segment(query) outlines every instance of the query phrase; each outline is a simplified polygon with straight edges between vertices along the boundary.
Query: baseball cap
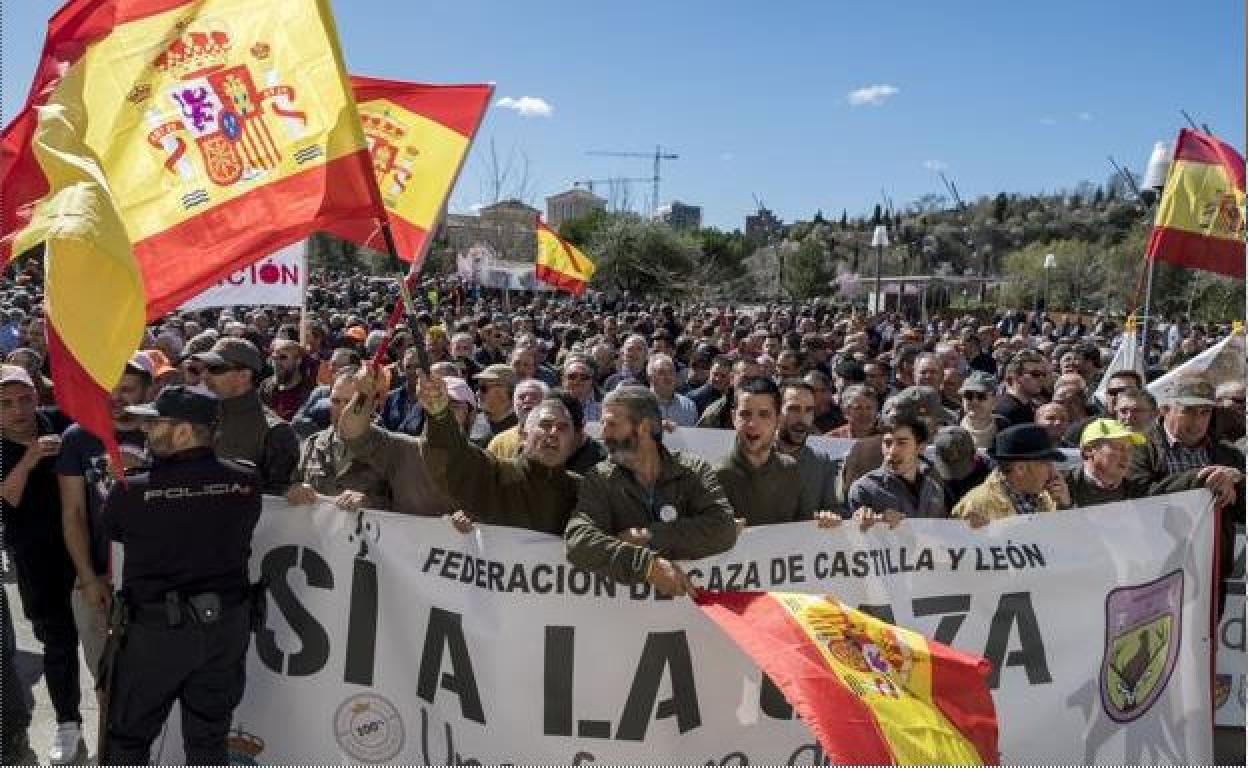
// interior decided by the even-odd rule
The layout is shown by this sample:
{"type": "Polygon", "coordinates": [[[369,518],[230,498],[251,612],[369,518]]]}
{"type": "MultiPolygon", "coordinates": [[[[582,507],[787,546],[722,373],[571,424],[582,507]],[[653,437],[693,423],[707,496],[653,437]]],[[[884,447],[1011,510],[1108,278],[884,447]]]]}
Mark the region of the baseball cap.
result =
{"type": "Polygon", "coordinates": [[[0,365],[0,385],[15,384],[22,384],[28,387],[35,388],[34,384],[28,372],[23,367],[10,364],[0,365]]]}
{"type": "Polygon", "coordinates": [[[137,417],[149,419],[158,418],[166,418],[204,425],[215,425],[218,420],[220,408],[218,398],[205,388],[198,386],[173,385],[164,387],[153,402],[143,405],[126,407],[126,413],[137,417]]]}
{"type": "Polygon", "coordinates": [[[1215,389],[1212,383],[1200,378],[1181,379],[1170,387],[1167,402],[1182,406],[1215,406],[1215,389]]]}
{"type": "Polygon", "coordinates": [[[1146,439],[1143,434],[1136,432],[1117,420],[1108,418],[1098,418],[1087,424],[1080,435],[1079,447],[1083,448],[1097,441],[1128,438],[1133,445],[1141,445],[1145,443],[1146,439]]]}
{"type": "Polygon", "coordinates": [[[464,379],[457,377],[445,377],[444,379],[449,399],[453,401],[470,404],[475,410],[478,406],[476,397],[473,391],[469,385],[464,379]]]}
{"type": "Polygon", "coordinates": [[[954,424],[958,422],[956,416],[942,406],[939,392],[934,388],[926,386],[911,386],[904,389],[892,397],[885,405],[884,412],[900,412],[913,414],[921,418],[930,418],[941,424],[954,424]]]}
{"type": "Polygon", "coordinates": [[[192,359],[201,361],[209,367],[218,366],[238,366],[250,369],[256,372],[263,371],[265,364],[264,357],[252,343],[244,339],[233,337],[224,337],[217,340],[209,352],[192,355],[192,359]]]}
{"type": "Polygon", "coordinates": [[[969,391],[990,393],[995,392],[998,383],[995,377],[983,371],[975,370],[968,376],[959,389],[959,393],[967,392],[969,391]]]}
{"type": "Polygon", "coordinates": [[[491,364],[473,378],[479,381],[504,382],[508,384],[514,384],[515,380],[515,372],[511,366],[504,364],[491,364]]]}
{"type": "Polygon", "coordinates": [[[939,429],[932,442],[934,453],[933,462],[942,477],[948,480],[959,480],[966,477],[973,471],[976,449],[972,435],[966,429],[956,426],[946,426],[939,429]]]}

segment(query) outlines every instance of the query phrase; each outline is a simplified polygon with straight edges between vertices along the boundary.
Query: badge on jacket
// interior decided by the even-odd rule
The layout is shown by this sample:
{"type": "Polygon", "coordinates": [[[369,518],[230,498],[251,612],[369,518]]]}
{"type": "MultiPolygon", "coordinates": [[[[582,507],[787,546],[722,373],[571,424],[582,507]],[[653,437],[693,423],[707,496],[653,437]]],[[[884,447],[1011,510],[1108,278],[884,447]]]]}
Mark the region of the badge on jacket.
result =
{"type": "Polygon", "coordinates": [[[669,504],[661,507],[659,514],[660,520],[665,523],[670,523],[676,520],[677,516],[677,512],[674,506],[669,504]]]}

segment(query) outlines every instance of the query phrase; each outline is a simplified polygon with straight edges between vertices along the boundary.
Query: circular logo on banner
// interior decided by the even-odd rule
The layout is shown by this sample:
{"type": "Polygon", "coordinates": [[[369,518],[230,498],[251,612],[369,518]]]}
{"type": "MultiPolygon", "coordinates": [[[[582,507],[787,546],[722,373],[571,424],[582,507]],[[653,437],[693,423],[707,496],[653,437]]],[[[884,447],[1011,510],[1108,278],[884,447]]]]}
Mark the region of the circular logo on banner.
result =
{"type": "Polygon", "coordinates": [[[336,710],[334,720],[335,739],[342,750],[357,761],[372,764],[386,763],[395,758],[401,751],[405,742],[404,727],[397,708],[385,698],[375,693],[361,693],[346,699],[336,710]]]}
{"type": "Polygon", "coordinates": [[[282,274],[278,266],[270,262],[261,266],[258,271],[258,276],[261,282],[265,284],[275,284],[281,280],[282,274]]]}

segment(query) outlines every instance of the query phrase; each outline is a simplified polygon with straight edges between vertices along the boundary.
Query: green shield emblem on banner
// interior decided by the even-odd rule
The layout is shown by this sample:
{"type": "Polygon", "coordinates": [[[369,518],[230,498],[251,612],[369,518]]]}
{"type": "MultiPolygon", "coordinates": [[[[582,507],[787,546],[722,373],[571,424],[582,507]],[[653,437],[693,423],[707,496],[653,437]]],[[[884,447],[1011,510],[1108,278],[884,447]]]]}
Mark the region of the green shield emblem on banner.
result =
{"type": "Polygon", "coordinates": [[[1145,714],[1163,693],[1176,664],[1181,640],[1183,573],[1178,570],[1148,584],[1122,587],[1113,590],[1106,599],[1106,644],[1100,675],[1102,704],[1109,717],[1118,722],[1131,722],[1145,714]]]}

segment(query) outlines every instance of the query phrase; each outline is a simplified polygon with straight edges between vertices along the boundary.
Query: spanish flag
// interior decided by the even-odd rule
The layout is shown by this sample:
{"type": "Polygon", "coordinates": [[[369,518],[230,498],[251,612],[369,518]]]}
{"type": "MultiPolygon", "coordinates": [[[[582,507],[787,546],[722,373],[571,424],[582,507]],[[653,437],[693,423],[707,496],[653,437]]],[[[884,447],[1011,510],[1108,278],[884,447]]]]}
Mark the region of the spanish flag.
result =
{"type": "Polygon", "coordinates": [[[547,284],[579,296],[583,293],[595,270],[595,265],[584,253],[558,235],[545,224],[539,215],[536,220],[537,254],[535,270],[536,277],[547,284]]]}
{"type": "Polygon", "coordinates": [[[997,718],[987,684],[990,664],[850,608],[829,597],[782,593],[706,593],[697,599],[704,612],[735,640],[776,684],[816,736],[832,764],[873,765],[997,765],[997,718]]]}
{"type": "MultiPolygon", "coordinates": [[[[436,85],[395,81],[352,75],[351,83],[380,191],[400,259],[420,264],[494,92],[492,84],[436,85]]],[[[340,237],[384,252],[386,246],[375,221],[343,221],[331,224],[327,229],[340,237]]]]}
{"type": "Polygon", "coordinates": [[[18,234],[13,247],[19,254],[43,243],[45,264],[45,323],[49,357],[57,401],[63,411],[103,442],[119,462],[108,395],[120,380],[127,361],[139,345],[144,327],[144,293],[142,280],[123,225],[98,160],[81,139],[83,115],[59,104],[37,108],[38,121],[31,149],[51,192],[30,209],[29,224],[18,234]]]}
{"type": "Polygon", "coordinates": [[[1210,135],[1183,128],[1178,137],[1146,253],[1149,259],[1158,259],[1182,266],[1201,269],[1240,278],[1245,277],[1245,163],[1243,157],[1231,146],[1210,135]]]}
{"type": "MultiPolygon", "coordinates": [[[[385,216],[340,52],[328,0],[70,0],[53,17],[26,107],[0,137],[0,265],[10,257],[37,204],[57,190],[33,155],[37,107],[62,104],[73,115],[79,142],[97,158],[144,280],[147,318],[156,319],[226,275],[341,218],[362,219],[385,216]]],[[[97,294],[95,302],[111,302],[113,298],[97,294]]]]}

